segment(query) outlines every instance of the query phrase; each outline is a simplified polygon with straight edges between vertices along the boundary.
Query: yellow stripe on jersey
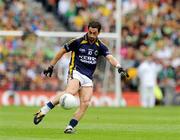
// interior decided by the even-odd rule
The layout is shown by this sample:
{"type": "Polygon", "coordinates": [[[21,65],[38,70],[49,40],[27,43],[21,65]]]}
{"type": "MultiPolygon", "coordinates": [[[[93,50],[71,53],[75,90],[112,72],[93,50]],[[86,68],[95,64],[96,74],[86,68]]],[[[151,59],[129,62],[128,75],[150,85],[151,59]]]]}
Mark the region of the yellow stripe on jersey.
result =
{"type": "Polygon", "coordinates": [[[85,44],[89,42],[86,40],[82,40],[80,44],[85,44]]]}
{"type": "Polygon", "coordinates": [[[69,74],[72,75],[73,67],[74,69],[75,59],[75,52],[73,50],[71,57],[71,61],[69,69],[69,74]]]}
{"type": "Polygon", "coordinates": [[[97,40],[95,44],[99,47],[99,42],[97,40]]]}

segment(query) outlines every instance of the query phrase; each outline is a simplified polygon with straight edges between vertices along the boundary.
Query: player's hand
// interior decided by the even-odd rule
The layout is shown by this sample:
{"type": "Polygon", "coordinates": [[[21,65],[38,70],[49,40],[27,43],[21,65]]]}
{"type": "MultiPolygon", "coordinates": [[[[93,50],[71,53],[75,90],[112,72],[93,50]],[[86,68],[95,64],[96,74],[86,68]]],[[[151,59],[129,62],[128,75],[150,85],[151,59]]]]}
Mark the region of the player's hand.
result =
{"type": "Polygon", "coordinates": [[[121,78],[123,79],[127,79],[129,76],[128,72],[121,67],[119,68],[118,69],[119,74],[121,74],[121,78]]]}
{"type": "Polygon", "coordinates": [[[54,66],[50,65],[52,66],[50,66],[42,72],[45,74],[43,75],[51,77],[53,72],[54,66]]]}

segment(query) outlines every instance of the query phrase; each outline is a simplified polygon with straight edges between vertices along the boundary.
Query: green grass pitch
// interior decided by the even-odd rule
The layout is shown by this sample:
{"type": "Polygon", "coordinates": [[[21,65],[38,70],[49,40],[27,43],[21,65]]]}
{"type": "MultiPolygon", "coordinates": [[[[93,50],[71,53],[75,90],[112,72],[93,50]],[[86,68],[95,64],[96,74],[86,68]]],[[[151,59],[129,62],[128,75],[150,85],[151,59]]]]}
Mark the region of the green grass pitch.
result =
{"type": "Polygon", "coordinates": [[[108,107],[98,108],[90,107],[83,119],[81,121],[76,129],[76,134],[64,134],[63,131],[74,111],[75,110],[64,110],[59,107],[57,107],[48,114],[40,124],[36,126],[32,123],[33,115],[39,108],[35,107],[0,107],[0,140],[180,140],[180,107],[157,107],[152,109],[136,108],[106,108],[108,107]]]}

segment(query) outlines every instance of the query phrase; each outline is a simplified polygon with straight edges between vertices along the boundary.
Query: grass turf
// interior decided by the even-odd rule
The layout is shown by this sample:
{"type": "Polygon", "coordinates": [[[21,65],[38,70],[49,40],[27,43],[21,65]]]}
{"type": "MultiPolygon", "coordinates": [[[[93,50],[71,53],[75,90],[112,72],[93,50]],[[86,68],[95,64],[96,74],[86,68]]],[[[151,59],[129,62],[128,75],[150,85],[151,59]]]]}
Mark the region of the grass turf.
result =
{"type": "Polygon", "coordinates": [[[157,107],[152,109],[136,108],[96,108],[90,107],[88,111],[84,117],[81,121],[76,129],[76,133],[71,135],[62,133],[74,111],[75,110],[71,110],[67,111],[62,109],[58,107],[50,112],[39,125],[36,126],[32,123],[33,115],[39,108],[35,107],[12,107],[0,107],[0,140],[180,140],[180,107],[157,107]]]}

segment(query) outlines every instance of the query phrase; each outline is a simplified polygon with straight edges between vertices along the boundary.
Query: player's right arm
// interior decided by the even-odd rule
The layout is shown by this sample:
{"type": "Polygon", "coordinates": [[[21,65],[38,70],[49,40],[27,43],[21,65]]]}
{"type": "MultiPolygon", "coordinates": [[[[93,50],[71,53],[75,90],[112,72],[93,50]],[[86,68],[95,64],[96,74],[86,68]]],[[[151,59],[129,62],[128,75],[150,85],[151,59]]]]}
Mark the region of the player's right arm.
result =
{"type": "Polygon", "coordinates": [[[52,60],[50,63],[51,66],[53,66],[61,59],[63,55],[67,52],[65,48],[61,48],[60,50],[52,60]]]}
{"type": "Polygon", "coordinates": [[[63,55],[67,52],[65,48],[61,48],[57,54],[55,56],[50,63],[50,66],[42,72],[45,74],[43,75],[51,77],[52,75],[55,64],[61,59],[63,55]]]}
{"type": "Polygon", "coordinates": [[[43,75],[51,77],[52,75],[55,64],[59,61],[66,52],[75,51],[75,49],[78,44],[78,40],[77,39],[73,39],[71,40],[65,44],[63,48],[60,49],[60,50],[55,56],[50,63],[50,66],[42,72],[45,74],[43,75]]]}

